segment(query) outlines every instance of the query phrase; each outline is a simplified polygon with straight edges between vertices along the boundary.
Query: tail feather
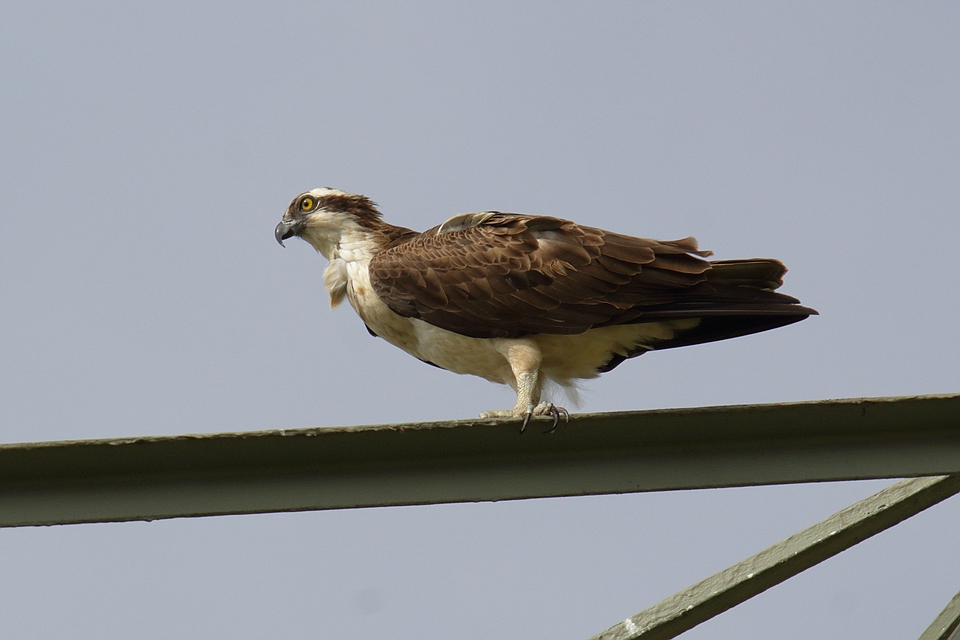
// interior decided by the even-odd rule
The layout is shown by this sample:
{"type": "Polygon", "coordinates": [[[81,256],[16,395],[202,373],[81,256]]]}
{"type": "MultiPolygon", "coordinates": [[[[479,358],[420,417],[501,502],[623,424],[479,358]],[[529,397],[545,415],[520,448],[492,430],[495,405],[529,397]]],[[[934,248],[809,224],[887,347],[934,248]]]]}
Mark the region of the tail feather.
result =
{"type": "Polygon", "coordinates": [[[782,283],[786,268],[781,262],[771,259],[712,261],[710,269],[705,272],[706,281],[688,289],[682,299],[643,307],[641,311],[630,316],[629,323],[657,322],[690,318],[700,320],[694,327],[676,332],[672,337],[643,345],[626,354],[614,355],[610,362],[597,371],[601,373],[611,370],[625,360],[649,351],[687,346],[728,339],[765,331],[797,322],[819,313],[812,308],[801,306],[796,298],[775,291],[782,283]]]}
{"type": "Polygon", "coordinates": [[[783,284],[783,276],[788,270],[780,260],[761,258],[757,259],[710,261],[711,269],[706,272],[707,282],[726,285],[755,287],[763,289],[776,289],[783,284]]]}

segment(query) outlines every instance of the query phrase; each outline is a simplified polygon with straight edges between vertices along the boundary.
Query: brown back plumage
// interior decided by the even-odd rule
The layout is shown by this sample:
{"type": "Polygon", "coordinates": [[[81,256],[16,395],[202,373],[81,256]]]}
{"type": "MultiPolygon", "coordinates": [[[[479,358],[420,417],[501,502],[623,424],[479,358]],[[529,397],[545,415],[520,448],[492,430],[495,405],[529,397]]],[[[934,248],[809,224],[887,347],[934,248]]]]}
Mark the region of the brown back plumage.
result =
{"type": "MultiPolygon", "coordinates": [[[[684,318],[701,318],[700,324],[655,347],[668,348],[728,338],[769,329],[801,320],[816,311],[799,305],[797,299],[775,292],[786,269],[778,260],[760,259],[709,262],[703,259],[711,252],[699,251],[695,240],[659,241],[626,236],[549,217],[492,212],[488,215],[464,216],[416,236],[407,236],[370,260],[370,278],[376,293],[396,314],[419,319],[457,333],[478,338],[517,337],[532,334],[580,334],[592,328],[684,318]]],[[[605,368],[612,369],[622,358],[605,368]]]]}

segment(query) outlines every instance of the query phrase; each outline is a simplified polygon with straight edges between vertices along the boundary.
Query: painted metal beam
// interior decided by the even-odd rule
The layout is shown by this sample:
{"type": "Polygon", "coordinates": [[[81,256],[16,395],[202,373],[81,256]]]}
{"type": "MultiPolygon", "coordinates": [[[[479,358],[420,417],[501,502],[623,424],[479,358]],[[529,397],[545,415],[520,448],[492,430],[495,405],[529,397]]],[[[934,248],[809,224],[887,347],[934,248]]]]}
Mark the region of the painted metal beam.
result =
{"type": "Polygon", "coordinates": [[[936,475],[960,473],[960,395],[847,400],[576,415],[553,433],[541,433],[548,423],[537,421],[521,436],[516,420],[479,420],[154,437],[0,445],[0,526],[21,526],[398,505],[484,501],[699,488],[936,475]]]}
{"type": "Polygon", "coordinates": [[[958,592],[920,637],[919,640],[960,640],[960,592],[958,592]]]}
{"type": "MultiPolygon", "coordinates": [[[[907,479],[887,488],[772,546],[765,550],[674,595],[595,636],[590,640],[668,640],[880,532],[960,492],[960,475],[907,479]]],[[[956,613],[949,607],[937,620],[947,624],[956,613]]],[[[930,639],[947,640],[948,635],[933,635],[930,639]]]]}

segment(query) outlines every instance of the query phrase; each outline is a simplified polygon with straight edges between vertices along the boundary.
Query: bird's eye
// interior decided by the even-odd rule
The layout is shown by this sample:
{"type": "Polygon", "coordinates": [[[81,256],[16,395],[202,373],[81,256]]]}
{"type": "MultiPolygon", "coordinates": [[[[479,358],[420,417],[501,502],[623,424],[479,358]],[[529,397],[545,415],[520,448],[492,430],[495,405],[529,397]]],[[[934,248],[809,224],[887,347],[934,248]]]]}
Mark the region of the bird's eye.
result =
{"type": "Polygon", "coordinates": [[[300,203],[300,207],[301,211],[308,211],[312,209],[315,203],[313,198],[307,197],[302,199],[300,203]]]}

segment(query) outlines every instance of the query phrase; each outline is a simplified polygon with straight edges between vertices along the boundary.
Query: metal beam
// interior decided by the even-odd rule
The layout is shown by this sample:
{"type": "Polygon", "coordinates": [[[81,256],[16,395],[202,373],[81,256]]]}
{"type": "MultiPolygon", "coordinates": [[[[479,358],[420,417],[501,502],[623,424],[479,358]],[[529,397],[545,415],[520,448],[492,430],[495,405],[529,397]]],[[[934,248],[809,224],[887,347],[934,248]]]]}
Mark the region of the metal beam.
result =
{"type": "Polygon", "coordinates": [[[920,637],[919,640],[960,640],[960,592],[958,592],[920,637]]]}
{"type": "MultiPolygon", "coordinates": [[[[674,595],[595,636],[590,640],[668,640],[870,537],[960,492],[960,475],[907,479],[887,488],[774,545],[763,551],[674,595]]],[[[947,635],[937,635],[930,638],[947,640],[947,635]]]]}
{"type": "Polygon", "coordinates": [[[576,415],[550,435],[540,432],[544,422],[536,422],[521,436],[516,421],[478,420],[252,432],[0,445],[0,527],[378,506],[482,501],[786,483],[940,475],[960,472],[960,395],[868,399],[576,415]]]}

